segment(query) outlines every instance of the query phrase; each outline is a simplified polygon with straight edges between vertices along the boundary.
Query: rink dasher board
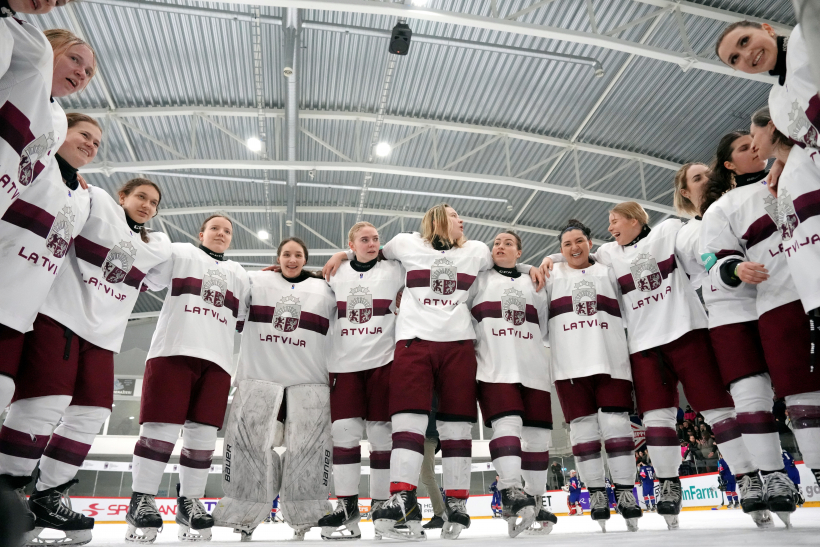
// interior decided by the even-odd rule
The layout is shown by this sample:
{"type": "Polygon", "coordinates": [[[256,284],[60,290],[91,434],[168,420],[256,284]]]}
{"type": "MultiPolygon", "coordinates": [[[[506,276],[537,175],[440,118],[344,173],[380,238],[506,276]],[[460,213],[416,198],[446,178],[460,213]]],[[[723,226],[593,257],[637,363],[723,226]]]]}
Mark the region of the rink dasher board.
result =
{"type": "MultiPolygon", "coordinates": [[[[683,504],[684,510],[711,510],[721,508],[725,503],[725,495],[718,490],[717,473],[709,473],[681,478],[684,495],[683,504]]],[[[97,524],[124,524],[130,498],[78,497],[71,497],[73,509],[95,519],[97,524]]],[[[820,507],[820,489],[810,471],[804,464],[798,463],[801,479],[801,488],[807,507],[820,507]]],[[[468,498],[467,509],[472,518],[487,519],[492,518],[491,501],[492,495],[475,495],[468,498]]],[[[567,515],[567,503],[568,493],[561,490],[547,491],[544,497],[544,507],[557,515],[562,516],[567,515]]],[[[157,506],[166,523],[173,523],[177,507],[176,498],[156,498],[157,506]]],[[[429,498],[418,498],[424,519],[432,519],[433,511],[429,498]]],[[[202,501],[209,513],[217,506],[218,498],[205,498],[202,501]]],[[[359,502],[361,514],[369,512],[371,499],[361,498],[359,502]]],[[[587,489],[582,489],[581,504],[585,511],[589,509],[589,499],[587,489]]],[[[635,485],[636,498],[643,506],[643,495],[640,484],[635,485]]],[[[657,480],[655,486],[656,493],[658,488],[657,480]]]]}

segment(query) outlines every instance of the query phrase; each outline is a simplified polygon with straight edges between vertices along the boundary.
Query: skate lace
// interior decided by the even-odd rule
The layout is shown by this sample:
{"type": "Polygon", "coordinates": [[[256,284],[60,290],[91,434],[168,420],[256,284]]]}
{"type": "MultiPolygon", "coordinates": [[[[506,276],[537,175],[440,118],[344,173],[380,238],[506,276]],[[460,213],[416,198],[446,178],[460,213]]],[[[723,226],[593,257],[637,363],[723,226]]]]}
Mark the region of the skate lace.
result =
{"type": "Polygon", "coordinates": [[[49,501],[56,506],[56,514],[62,517],[72,518],[73,516],[79,514],[72,510],[71,500],[68,494],[68,491],[72,485],[78,482],[76,479],[69,482],[62,490],[54,489],[48,496],[49,501]]]}
{"type": "Polygon", "coordinates": [[[400,507],[403,513],[405,512],[405,499],[404,492],[398,492],[390,496],[381,507],[386,508],[395,506],[400,507]]]}
{"type": "Polygon", "coordinates": [[[190,519],[207,515],[207,512],[204,506],[199,499],[193,498],[185,498],[184,504],[187,511],[190,519]]]}
{"type": "Polygon", "coordinates": [[[135,510],[136,516],[139,517],[150,515],[158,514],[156,503],[153,497],[148,495],[140,495],[138,498],[137,506],[135,510]]]}
{"type": "Polygon", "coordinates": [[[658,499],[659,502],[665,501],[669,501],[677,503],[682,497],[682,490],[680,484],[669,480],[663,482],[658,499]]]}
{"type": "Polygon", "coordinates": [[[618,502],[618,506],[636,506],[638,505],[633,493],[631,490],[615,490],[616,498],[618,502]]]}
{"type": "Polygon", "coordinates": [[[447,503],[451,511],[455,512],[459,512],[466,513],[466,500],[459,498],[448,498],[447,503]]]}
{"type": "Polygon", "coordinates": [[[590,508],[604,508],[608,507],[608,497],[606,493],[602,491],[597,491],[590,493],[590,508]]]}
{"type": "Polygon", "coordinates": [[[349,515],[349,512],[348,512],[346,503],[341,499],[339,499],[338,498],[336,507],[333,513],[334,514],[343,514],[346,519],[349,515]]]}
{"type": "Polygon", "coordinates": [[[508,496],[511,501],[523,500],[527,498],[527,496],[521,488],[517,487],[511,487],[509,490],[508,496]]]}
{"type": "Polygon", "coordinates": [[[758,476],[744,475],[739,482],[740,497],[744,499],[749,498],[763,498],[763,492],[762,485],[758,476]]]}
{"type": "Polygon", "coordinates": [[[772,473],[766,476],[766,500],[770,497],[790,496],[795,498],[796,489],[792,481],[783,473],[776,472],[778,473],[772,473]]]}

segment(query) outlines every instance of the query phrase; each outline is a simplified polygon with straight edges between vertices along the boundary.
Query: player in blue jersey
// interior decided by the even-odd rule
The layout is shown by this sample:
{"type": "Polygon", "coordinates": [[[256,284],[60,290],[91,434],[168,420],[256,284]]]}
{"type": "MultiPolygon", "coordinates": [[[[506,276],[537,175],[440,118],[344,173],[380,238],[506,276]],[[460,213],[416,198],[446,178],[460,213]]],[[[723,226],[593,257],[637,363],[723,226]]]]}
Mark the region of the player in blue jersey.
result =
{"type": "Polygon", "coordinates": [[[719,481],[725,489],[726,495],[728,502],[727,508],[732,509],[736,509],[740,507],[740,505],[737,493],[737,486],[735,477],[721,454],[718,464],[719,481]]]}
{"type": "Polygon", "coordinates": [[[569,510],[569,516],[583,516],[583,509],[580,502],[582,486],[579,478],[575,470],[570,470],[570,478],[567,485],[563,488],[570,493],[569,494],[567,502],[569,510]]]}
{"type": "Polygon", "coordinates": [[[614,509],[617,505],[617,503],[612,485],[610,480],[607,476],[605,479],[605,486],[608,497],[609,504],[610,508],[614,509]]]}
{"type": "Polygon", "coordinates": [[[792,455],[787,450],[783,449],[782,452],[782,458],[787,474],[794,484],[798,492],[796,503],[798,506],[802,506],[805,502],[800,487],[800,476],[799,471],[796,467],[795,461],[792,455]]]}
{"type": "Polygon", "coordinates": [[[642,493],[644,500],[646,511],[656,511],[655,489],[655,471],[653,466],[648,463],[642,463],[639,468],[639,473],[641,484],[642,493]]]}
{"type": "Polygon", "coordinates": [[[493,518],[500,517],[502,516],[502,505],[501,494],[497,487],[499,477],[497,475],[495,480],[488,489],[492,493],[491,508],[493,512],[493,518]]]}

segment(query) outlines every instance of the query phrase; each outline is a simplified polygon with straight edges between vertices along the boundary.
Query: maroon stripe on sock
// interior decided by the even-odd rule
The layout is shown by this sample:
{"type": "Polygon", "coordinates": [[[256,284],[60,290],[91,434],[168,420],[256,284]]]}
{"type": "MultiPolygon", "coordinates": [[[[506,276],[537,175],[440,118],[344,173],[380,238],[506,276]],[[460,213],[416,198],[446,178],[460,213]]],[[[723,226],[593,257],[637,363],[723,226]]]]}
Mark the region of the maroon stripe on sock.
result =
{"type": "Polygon", "coordinates": [[[549,451],[539,452],[530,452],[522,451],[521,456],[522,460],[521,469],[527,471],[545,471],[548,469],[549,461],[549,451]]]}
{"type": "Polygon", "coordinates": [[[521,456],[521,447],[520,438],[515,436],[505,436],[490,440],[489,446],[491,458],[493,460],[503,457],[510,456],[521,456]]]}
{"type": "Polygon", "coordinates": [[[361,463],[361,447],[357,446],[352,448],[339,447],[333,446],[333,464],[336,465],[357,464],[361,463]]]}
{"type": "Polygon", "coordinates": [[[766,411],[759,411],[757,412],[749,412],[737,413],[737,422],[740,428],[742,434],[762,434],[777,433],[777,428],[773,413],[766,411]]]}
{"type": "Polygon", "coordinates": [[[53,434],[43,454],[52,459],[77,467],[81,466],[87,455],[92,445],[83,443],[54,434],[53,434]]]}
{"type": "Polygon", "coordinates": [[[390,451],[376,451],[374,452],[370,452],[370,465],[371,469],[390,470],[390,451]]]}
{"type": "Polygon", "coordinates": [[[174,447],[174,443],[167,442],[144,437],[140,437],[135,446],[134,455],[140,457],[160,462],[167,463],[169,460],[174,447]]]}
{"type": "Polygon", "coordinates": [[[393,450],[400,449],[404,449],[416,452],[423,455],[424,453],[424,436],[422,435],[406,431],[392,432],[392,446],[393,450]]]}
{"type": "Polygon", "coordinates": [[[49,435],[33,435],[15,430],[9,427],[4,426],[0,431],[0,453],[15,457],[38,460],[41,457],[45,449],[49,439],[49,435]]]}
{"type": "Polygon", "coordinates": [[[796,405],[794,406],[788,406],[789,414],[792,424],[795,429],[799,429],[820,428],[820,406],[800,405],[796,405]]]}
{"type": "Polygon", "coordinates": [[[472,443],[471,439],[467,439],[463,440],[441,440],[442,452],[442,458],[455,457],[462,457],[471,458],[471,449],[472,443]]]}
{"type": "Polygon", "coordinates": [[[581,443],[573,445],[571,450],[578,461],[585,461],[597,458],[600,458],[601,449],[601,445],[600,441],[592,441],[594,442],[581,443]]]}
{"type": "Polygon", "coordinates": [[[712,428],[716,442],[719,444],[737,439],[741,437],[741,428],[740,426],[735,418],[729,418],[713,424],[712,428]]]}
{"type": "Polygon", "coordinates": [[[618,438],[611,438],[604,441],[605,449],[608,457],[615,457],[632,455],[634,451],[634,442],[632,437],[622,437],[618,438]]]}
{"type": "Polygon", "coordinates": [[[210,468],[214,451],[212,450],[197,450],[183,447],[180,456],[180,465],[183,466],[195,469],[206,469],[210,468]]]}
{"type": "Polygon", "coordinates": [[[655,446],[659,447],[664,446],[681,446],[675,430],[671,428],[663,427],[647,427],[646,432],[646,442],[648,446],[655,446]]]}

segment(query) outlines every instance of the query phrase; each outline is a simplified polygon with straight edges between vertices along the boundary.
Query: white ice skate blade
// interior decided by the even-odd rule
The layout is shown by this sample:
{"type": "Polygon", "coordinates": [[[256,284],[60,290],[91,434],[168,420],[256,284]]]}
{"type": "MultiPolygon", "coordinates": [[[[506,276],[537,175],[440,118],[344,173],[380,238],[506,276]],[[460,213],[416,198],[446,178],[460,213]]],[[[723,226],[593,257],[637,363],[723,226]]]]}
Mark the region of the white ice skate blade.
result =
{"type": "Polygon", "coordinates": [[[212,536],[211,528],[206,528],[198,530],[196,529],[192,529],[188,526],[179,524],[178,535],[178,539],[181,541],[191,542],[210,541],[212,536]]]}
{"type": "Polygon", "coordinates": [[[322,527],[321,536],[323,540],[348,540],[361,539],[361,532],[358,525],[358,522],[351,522],[338,528],[331,526],[322,527]]]}
{"type": "Polygon", "coordinates": [[[310,530],[311,526],[307,525],[301,526],[294,526],[289,524],[294,531],[293,540],[296,541],[304,541],[306,533],[310,530]]]}
{"type": "Polygon", "coordinates": [[[411,521],[406,523],[406,528],[398,529],[395,528],[395,521],[388,519],[379,519],[375,521],[376,537],[378,539],[386,538],[407,541],[425,541],[427,538],[426,531],[424,530],[420,521],[411,521]]]}
{"type": "Polygon", "coordinates": [[[515,538],[516,537],[531,526],[535,520],[536,514],[534,506],[523,507],[515,516],[507,517],[508,533],[511,538],[515,538]]]}
{"type": "Polygon", "coordinates": [[[84,545],[90,542],[92,538],[92,529],[84,530],[63,532],[47,528],[37,527],[26,536],[26,546],[34,546],[53,545],[57,546],[74,545],[84,545]],[[40,534],[46,529],[46,536],[40,538],[40,534]],[[55,534],[65,534],[61,537],[55,534]]]}
{"type": "Polygon", "coordinates": [[[790,520],[791,514],[791,512],[786,511],[782,511],[780,512],[776,512],[776,514],[784,524],[787,529],[791,529],[792,527],[790,520]]]}
{"type": "Polygon", "coordinates": [[[599,520],[594,521],[597,522],[601,528],[603,533],[606,533],[606,524],[608,521],[609,520],[601,519],[599,520]]]}
{"type": "Polygon", "coordinates": [[[774,528],[775,524],[772,518],[771,513],[767,510],[763,510],[759,511],[753,511],[748,514],[754,521],[758,528],[763,529],[767,529],[774,528]]]}
{"type": "Polygon", "coordinates": [[[466,528],[465,526],[457,523],[445,522],[442,527],[441,536],[442,539],[454,540],[458,538],[462,530],[466,528]]]}
{"type": "Polygon", "coordinates": [[[666,522],[669,530],[676,530],[679,528],[679,524],[678,515],[662,515],[666,522]]]}
{"type": "Polygon", "coordinates": [[[154,543],[158,533],[162,531],[162,528],[138,528],[128,523],[128,528],[125,539],[128,542],[143,544],[150,544],[154,543]]]}
{"type": "Polygon", "coordinates": [[[629,532],[637,532],[638,530],[638,518],[631,518],[629,519],[625,519],[626,524],[629,532]]]}
{"type": "Polygon", "coordinates": [[[535,521],[524,533],[524,535],[530,536],[547,535],[551,532],[554,526],[554,523],[547,521],[539,522],[541,521],[535,521]]]}

